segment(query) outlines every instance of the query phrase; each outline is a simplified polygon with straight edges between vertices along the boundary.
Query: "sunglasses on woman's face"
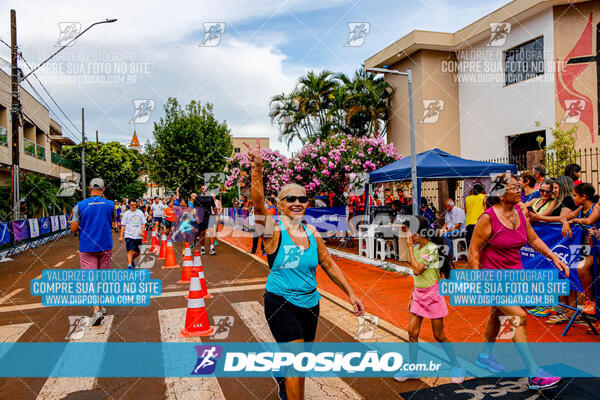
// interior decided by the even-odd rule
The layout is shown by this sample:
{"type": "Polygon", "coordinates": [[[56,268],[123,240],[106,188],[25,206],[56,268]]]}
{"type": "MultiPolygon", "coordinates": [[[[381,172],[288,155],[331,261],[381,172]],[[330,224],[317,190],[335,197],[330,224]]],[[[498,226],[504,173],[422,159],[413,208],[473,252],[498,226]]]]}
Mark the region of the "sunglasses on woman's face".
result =
{"type": "Polygon", "coordinates": [[[539,189],[539,192],[542,193],[551,194],[552,192],[552,190],[539,189]]]}
{"type": "Polygon", "coordinates": [[[297,201],[302,204],[306,204],[308,201],[308,197],[306,196],[285,196],[284,199],[289,203],[294,203],[297,201]]]}

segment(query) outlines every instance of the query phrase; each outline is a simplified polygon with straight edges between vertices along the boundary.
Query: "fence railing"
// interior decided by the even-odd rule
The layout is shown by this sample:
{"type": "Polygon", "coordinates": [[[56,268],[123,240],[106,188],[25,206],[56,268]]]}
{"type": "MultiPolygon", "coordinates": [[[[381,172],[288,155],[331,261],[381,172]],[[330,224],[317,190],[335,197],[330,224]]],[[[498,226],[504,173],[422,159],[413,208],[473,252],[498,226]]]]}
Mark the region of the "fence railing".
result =
{"type": "Polygon", "coordinates": [[[75,168],[73,164],[68,160],[60,155],[60,154],[53,152],[51,152],[51,162],[69,169],[74,170],[75,168]]]}
{"type": "MultiPolygon", "coordinates": [[[[574,163],[581,166],[581,181],[593,184],[596,188],[600,188],[600,148],[585,148],[574,150],[567,154],[559,154],[552,152],[546,152],[542,157],[549,177],[556,177],[564,174],[564,168],[569,164],[574,163]]],[[[518,156],[500,157],[486,160],[484,161],[494,162],[516,164],[518,171],[532,170],[533,166],[528,166],[526,155],[516,155],[518,156]]]]}

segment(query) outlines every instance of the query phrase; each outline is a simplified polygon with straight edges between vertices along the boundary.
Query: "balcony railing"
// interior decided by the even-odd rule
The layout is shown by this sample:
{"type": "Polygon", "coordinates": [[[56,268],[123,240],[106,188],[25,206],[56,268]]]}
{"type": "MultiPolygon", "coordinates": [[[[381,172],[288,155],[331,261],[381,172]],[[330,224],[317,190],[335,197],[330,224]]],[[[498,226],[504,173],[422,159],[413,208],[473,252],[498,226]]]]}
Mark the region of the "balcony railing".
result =
{"type": "Polygon", "coordinates": [[[7,146],[8,146],[7,141],[7,129],[3,127],[0,126],[0,145],[7,146]]]}
{"type": "Polygon", "coordinates": [[[74,170],[74,167],[71,162],[63,157],[59,154],[54,152],[51,152],[51,159],[52,163],[62,166],[69,169],[74,170]]]}
{"type": "Polygon", "coordinates": [[[26,138],[24,138],[23,149],[24,147],[24,153],[28,155],[33,156],[35,157],[36,151],[36,144],[30,140],[26,138]]]}
{"type": "Polygon", "coordinates": [[[42,145],[36,144],[36,157],[40,159],[45,160],[45,147],[42,145]]]}

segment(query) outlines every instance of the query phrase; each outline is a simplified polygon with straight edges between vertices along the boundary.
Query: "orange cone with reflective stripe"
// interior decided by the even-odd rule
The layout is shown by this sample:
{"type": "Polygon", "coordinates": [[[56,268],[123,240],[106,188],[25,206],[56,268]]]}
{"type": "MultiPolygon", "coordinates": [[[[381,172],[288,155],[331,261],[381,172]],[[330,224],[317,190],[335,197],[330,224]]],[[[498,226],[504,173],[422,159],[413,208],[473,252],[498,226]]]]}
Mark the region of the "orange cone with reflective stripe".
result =
{"type": "MultiPolygon", "coordinates": [[[[199,251],[195,251],[193,268],[193,272],[198,274],[199,278],[201,291],[200,292],[200,296],[203,298],[212,298],[213,296],[207,292],[207,286],[205,278],[203,271],[203,268],[199,251]]],[[[187,295],[186,298],[190,298],[187,295]]]]}
{"type": "Polygon", "coordinates": [[[143,231],[143,236],[142,241],[143,243],[147,243],[147,231],[145,228],[143,231]]]}
{"type": "Polygon", "coordinates": [[[158,241],[157,234],[155,230],[152,231],[151,247],[150,252],[151,254],[155,254],[159,253],[160,250],[158,241]]]}
{"type": "Polygon", "coordinates": [[[160,260],[164,260],[166,257],[167,237],[166,234],[162,234],[160,245],[160,253],[158,259],[160,260]]]}
{"type": "Polygon", "coordinates": [[[173,246],[173,242],[171,240],[167,240],[166,256],[165,263],[162,269],[174,268],[178,268],[179,267],[176,262],[176,258],[173,246]]]}
{"type": "Polygon", "coordinates": [[[193,261],[186,259],[184,259],[182,265],[182,272],[181,279],[176,283],[190,283],[191,278],[194,271],[194,268],[193,261]]]}
{"type": "Polygon", "coordinates": [[[180,332],[181,337],[209,336],[214,333],[214,328],[209,325],[208,315],[205,306],[204,300],[201,295],[200,280],[197,273],[193,272],[191,279],[189,296],[186,316],[185,327],[180,332]]]}

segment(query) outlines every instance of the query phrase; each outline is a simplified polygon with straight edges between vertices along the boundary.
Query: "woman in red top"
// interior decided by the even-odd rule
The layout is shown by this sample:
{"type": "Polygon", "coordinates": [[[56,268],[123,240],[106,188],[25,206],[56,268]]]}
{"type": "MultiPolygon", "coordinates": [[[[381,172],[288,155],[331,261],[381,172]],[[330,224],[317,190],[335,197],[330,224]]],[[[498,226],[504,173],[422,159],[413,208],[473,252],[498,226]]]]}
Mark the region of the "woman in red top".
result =
{"type": "MultiPolygon", "coordinates": [[[[474,269],[522,269],[520,250],[525,244],[529,244],[533,249],[550,259],[559,271],[569,275],[568,267],[548,247],[537,235],[519,207],[515,207],[520,201],[521,188],[516,177],[508,173],[504,178],[506,183],[506,189],[505,194],[499,197],[499,202],[486,210],[479,219],[475,227],[469,250],[469,258],[470,266],[474,269]]],[[[511,324],[516,327],[513,339],[514,343],[528,343],[526,326],[527,314],[521,306],[493,306],[490,310],[490,314],[485,331],[486,344],[477,358],[476,365],[496,373],[504,371],[504,367],[493,358],[490,353],[501,328],[500,317],[505,316],[514,317],[511,324]]],[[[537,366],[528,348],[519,346],[518,350],[530,373],[529,384],[530,389],[539,389],[554,386],[561,380],[557,377],[552,377],[546,372],[537,366]]]]}

